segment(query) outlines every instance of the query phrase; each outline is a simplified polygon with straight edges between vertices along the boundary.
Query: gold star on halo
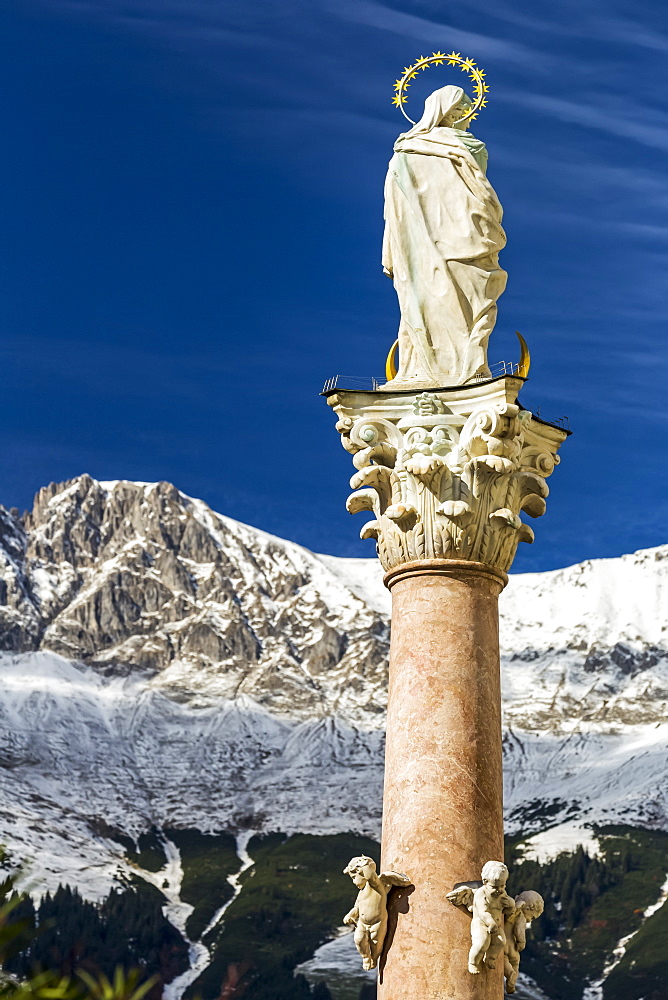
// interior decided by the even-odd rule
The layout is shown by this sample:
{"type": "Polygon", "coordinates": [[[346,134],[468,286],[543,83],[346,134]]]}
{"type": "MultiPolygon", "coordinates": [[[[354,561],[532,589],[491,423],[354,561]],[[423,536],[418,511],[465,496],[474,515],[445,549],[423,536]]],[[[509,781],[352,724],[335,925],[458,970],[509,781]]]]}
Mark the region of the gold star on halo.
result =
{"type": "Polygon", "coordinates": [[[424,71],[431,65],[441,65],[445,62],[450,66],[457,66],[470,76],[474,96],[474,102],[468,115],[464,115],[460,120],[465,125],[478,118],[478,111],[483,107],[487,106],[488,101],[484,98],[490,87],[482,81],[485,74],[471,58],[463,58],[459,52],[453,51],[447,54],[438,49],[429,56],[422,55],[411,65],[404,68],[402,79],[395,80],[392,102],[395,106],[401,108],[407,101],[406,91],[410,85],[409,81],[416,79],[420,71],[424,71]]]}

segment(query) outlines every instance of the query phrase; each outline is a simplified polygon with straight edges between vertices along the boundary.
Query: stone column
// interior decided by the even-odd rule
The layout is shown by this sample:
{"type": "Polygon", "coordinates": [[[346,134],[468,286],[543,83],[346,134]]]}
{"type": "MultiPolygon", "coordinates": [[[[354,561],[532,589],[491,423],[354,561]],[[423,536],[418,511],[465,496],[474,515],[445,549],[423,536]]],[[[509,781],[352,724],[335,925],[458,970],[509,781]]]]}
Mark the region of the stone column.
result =
{"type": "Polygon", "coordinates": [[[338,415],[337,428],[356,468],[348,510],[372,510],[374,517],[362,527],[362,538],[374,537],[392,596],[392,627],[383,820],[382,869],[406,873],[414,884],[394,891],[389,899],[390,926],[379,966],[379,1000],[501,1000],[504,994],[502,962],[473,976],[467,968],[471,921],[445,898],[456,883],[478,879],[484,862],[503,859],[501,707],[498,632],[498,600],[519,541],[533,541],[533,532],[521,519],[522,511],[535,518],[545,512],[546,479],[558,461],[556,451],[568,432],[533,416],[516,402],[523,378],[506,376],[469,386],[425,391],[329,392],[328,401],[338,415]]]}
{"type": "Polygon", "coordinates": [[[454,560],[412,562],[389,573],[386,579],[392,593],[392,632],[383,811],[382,868],[412,874],[414,890],[391,916],[398,928],[380,969],[379,998],[410,1000],[415,997],[495,1000],[503,994],[501,969],[474,977],[467,972],[467,957],[470,944],[470,923],[445,897],[458,881],[478,877],[484,861],[503,858],[502,774],[498,618],[498,597],[507,577],[479,563],[454,560]]]}

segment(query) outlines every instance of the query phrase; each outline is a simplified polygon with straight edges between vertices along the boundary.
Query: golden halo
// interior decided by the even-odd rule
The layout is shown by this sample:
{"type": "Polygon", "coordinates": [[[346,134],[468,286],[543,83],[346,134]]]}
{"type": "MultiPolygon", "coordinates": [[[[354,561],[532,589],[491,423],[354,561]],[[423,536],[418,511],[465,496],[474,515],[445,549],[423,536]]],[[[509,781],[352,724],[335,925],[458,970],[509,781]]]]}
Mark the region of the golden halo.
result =
{"type": "Polygon", "coordinates": [[[449,54],[434,52],[431,56],[418,58],[414,64],[404,69],[403,76],[395,82],[394,89],[393,104],[401,110],[405,118],[414,125],[416,124],[406,113],[403,106],[407,101],[405,91],[410,85],[410,81],[416,77],[418,72],[425,70],[428,66],[445,64],[459,67],[469,74],[474,85],[475,102],[467,113],[454,124],[455,128],[463,123],[469,123],[477,117],[480,109],[486,106],[488,102],[486,96],[489,91],[489,87],[484,81],[485,71],[480,69],[471,58],[463,58],[460,53],[453,52],[449,54]]]}

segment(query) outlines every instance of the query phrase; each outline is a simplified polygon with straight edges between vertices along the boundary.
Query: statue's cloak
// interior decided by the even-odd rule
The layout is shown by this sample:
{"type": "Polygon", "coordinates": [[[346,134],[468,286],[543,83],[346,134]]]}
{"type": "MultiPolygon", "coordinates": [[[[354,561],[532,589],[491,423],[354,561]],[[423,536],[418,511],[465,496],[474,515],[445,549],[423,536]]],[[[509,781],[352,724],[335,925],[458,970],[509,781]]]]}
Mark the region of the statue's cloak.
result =
{"type": "Polygon", "coordinates": [[[416,126],[396,141],[385,184],[385,231],[383,245],[383,267],[393,278],[401,309],[399,336],[400,369],[397,384],[405,379],[440,384],[461,383],[478,372],[487,372],[486,346],[496,318],[496,301],[504,289],[507,275],[498,265],[498,253],[507,241],[501,225],[502,208],[485,175],[486,155],[485,145],[466,132],[437,124],[462,97],[462,88],[446,87],[432,94],[425,104],[425,114],[416,126]]]}

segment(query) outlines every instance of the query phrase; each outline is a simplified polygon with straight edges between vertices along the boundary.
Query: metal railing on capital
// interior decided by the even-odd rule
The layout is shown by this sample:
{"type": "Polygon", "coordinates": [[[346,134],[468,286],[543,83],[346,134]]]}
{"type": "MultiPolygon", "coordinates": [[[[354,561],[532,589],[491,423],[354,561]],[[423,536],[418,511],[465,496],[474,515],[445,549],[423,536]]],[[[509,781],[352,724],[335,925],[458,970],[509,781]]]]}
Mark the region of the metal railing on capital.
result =
{"type": "MultiPolygon", "coordinates": [[[[335,389],[354,391],[377,391],[387,384],[387,377],[340,375],[335,375],[326,380],[322,392],[330,392],[335,389]]],[[[482,374],[474,376],[467,381],[467,385],[488,381],[505,376],[520,376],[521,365],[517,362],[501,361],[491,366],[489,374],[482,374]]],[[[457,381],[444,379],[441,388],[447,388],[457,385],[457,381]]]]}
{"type": "MultiPolygon", "coordinates": [[[[322,390],[322,394],[328,394],[337,389],[345,391],[380,391],[389,382],[385,377],[367,376],[358,376],[338,374],[326,380],[322,390]]],[[[467,385],[484,383],[503,377],[524,377],[521,373],[522,364],[516,362],[500,361],[491,366],[489,374],[481,374],[468,380],[467,385]]],[[[541,411],[541,406],[534,407],[525,404],[523,400],[518,400],[520,406],[532,412],[533,416],[542,422],[570,432],[570,425],[568,416],[553,417],[544,415],[541,411]]],[[[448,382],[444,380],[442,388],[450,388],[458,384],[454,381],[448,382]]]]}

